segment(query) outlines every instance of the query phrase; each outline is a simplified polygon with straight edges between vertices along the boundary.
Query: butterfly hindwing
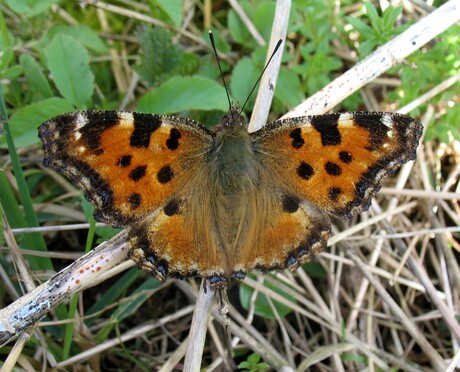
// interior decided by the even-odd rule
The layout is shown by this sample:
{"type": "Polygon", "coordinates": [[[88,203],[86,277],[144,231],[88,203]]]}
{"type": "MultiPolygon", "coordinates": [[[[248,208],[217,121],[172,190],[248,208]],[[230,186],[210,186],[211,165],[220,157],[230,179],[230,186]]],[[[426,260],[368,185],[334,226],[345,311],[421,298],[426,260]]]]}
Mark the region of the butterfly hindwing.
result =
{"type": "Polygon", "coordinates": [[[44,164],[69,177],[75,184],[83,189],[86,197],[95,207],[95,216],[97,220],[117,226],[127,226],[164,204],[181,188],[187,183],[196,166],[200,165],[212,143],[213,133],[197,122],[187,119],[161,115],[108,111],[89,111],[61,115],[42,124],[39,129],[39,135],[44,144],[45,157],[44,164]]]}
{"type": "MultiPolygon", "coordinates": [[[[272,189],[265,195],[260,192],[257,197],[272,199],[271,208],[266,216],[260,215],[258,219],[251,219],[246,222],[258,234],[251,234],[251,239],[246,239],[246,244],[237,259],[233,267],[233,276],[237,273],[251,272],[254,268],[265,272],[275,270],[281,270],[287,268],[293,270],[297,269],[302,263],[309,261],[317,254],[325,248],[329,237],[331,225],[327,215],[309,202],[287,194],[280,190],[272,189]]],[[[257,210],[252,214],[257,216],[257,210]]]]}
{"type": "Polygon", "coordinates": [[[277,121],[254,133],[254,145],[261,161],[272,174],[274,179],[296,195],[299,195],[331,214],[341,217],[349,216],[361,212],[369,207],[372,196],[379,190],[382,179],[402,164],[415,158],[418,144],[422,131],[422,126],[418,121],[403,115],[388,113],[373,113],[363,112],[300,117],[277,121]]]}
{"type": "Polygon", "coordinates": [[[212,179],[209,174],[207,169],[204,165],[193,176],[187,186],[164,206],[149,214],[129,229],[128,243],[130,247],[129,255],[143,270],[151,271],[154,276],[163,281],[168,277],[179,278],[186,278],[198,276],[208,278],[212,282],[218,282],[225,283],[229,270],[228,261],[218,239],[216,227],[215,214],[211,206],[210,184],[212,179]]]}

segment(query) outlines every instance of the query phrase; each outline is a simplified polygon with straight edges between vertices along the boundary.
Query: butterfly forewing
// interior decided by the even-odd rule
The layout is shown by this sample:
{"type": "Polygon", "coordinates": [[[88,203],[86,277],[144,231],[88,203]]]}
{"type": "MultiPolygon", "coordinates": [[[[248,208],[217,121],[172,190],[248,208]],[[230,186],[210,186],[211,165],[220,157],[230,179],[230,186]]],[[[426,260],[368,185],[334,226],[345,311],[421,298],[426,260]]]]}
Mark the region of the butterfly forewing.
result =
{"type": "Polygon", "coordinates": [[[402,164],[415,158],[417,145],[423,129],[419,122],[406,116],[388,113],[369,113],[363,112],[300,117],[292,119],[278,121],[268,125],[259,132],[254,133],[254,145],[261,161],[273,175],[274,180],[295,195],[301,196],[331,214],[343,217],[358,213],[368,208],[372,197],[378,191],[382,179],[402,164]]]}
{"type": "Polygon", "coordinates": [[[160,115],[107,111],[90,111],[62,115],[48,121],[39,127],[39,134],[44,144],[45,155],[44,164],[53,168],[69,177],[75,184],[82,188],[87,198],[95,207],[95,216],[99,221],[118,226],[126,226],[133,223],[167,203],[170,198],[191,179],[196,167],[202,164],[212,144],[213,134],[200,124],[188,119],[160,115]]]}

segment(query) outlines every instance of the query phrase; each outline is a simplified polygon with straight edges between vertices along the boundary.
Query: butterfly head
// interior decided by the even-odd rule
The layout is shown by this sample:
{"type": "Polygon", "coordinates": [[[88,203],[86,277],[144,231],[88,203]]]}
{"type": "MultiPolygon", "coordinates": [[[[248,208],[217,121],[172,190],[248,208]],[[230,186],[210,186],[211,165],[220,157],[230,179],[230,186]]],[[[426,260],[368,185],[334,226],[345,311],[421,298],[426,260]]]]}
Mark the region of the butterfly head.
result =
{"type": "Polygon", "coordinates": [[[233,130],[239,128],[243,129],[247,129],[247,123],[246,121],[241,114],[239,107],[236,105],[232,105],[232,106],[229,112],[222,118],[220,127],[233,130]]]}

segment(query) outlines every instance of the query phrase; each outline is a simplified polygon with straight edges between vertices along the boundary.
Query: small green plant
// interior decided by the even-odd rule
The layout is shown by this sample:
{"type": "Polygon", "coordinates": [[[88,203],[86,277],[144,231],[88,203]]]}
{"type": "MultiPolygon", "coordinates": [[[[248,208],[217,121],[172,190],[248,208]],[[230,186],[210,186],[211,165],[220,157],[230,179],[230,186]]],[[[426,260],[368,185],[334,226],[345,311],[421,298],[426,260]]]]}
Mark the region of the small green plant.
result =
{"type": "Polygon", "coordinates": [[[248,356],[247,360],[242,362],[238,365],[238,369],[239,369],[245,372],[253,372],[264,371],[269,369],[269,364],[264,362],[260,362],[261,358],[259,354],[253,353],[248,356]]]}
{"type": "Polygon", "coordinates": [[[404,31],[409,25],[399,26],[395,27],[395,23],[402,11],[402,6],[395,7],[389,6],[380,16],[374,5],[370,2],[365,3],[366,14],[369,20],[369,25],[357,18],[349,17],[348,20],[355,30],[359,32],[361,42],[357,50],[363,55],[367,55],[376,47],[385,43],[395,36],[404,31]]]}

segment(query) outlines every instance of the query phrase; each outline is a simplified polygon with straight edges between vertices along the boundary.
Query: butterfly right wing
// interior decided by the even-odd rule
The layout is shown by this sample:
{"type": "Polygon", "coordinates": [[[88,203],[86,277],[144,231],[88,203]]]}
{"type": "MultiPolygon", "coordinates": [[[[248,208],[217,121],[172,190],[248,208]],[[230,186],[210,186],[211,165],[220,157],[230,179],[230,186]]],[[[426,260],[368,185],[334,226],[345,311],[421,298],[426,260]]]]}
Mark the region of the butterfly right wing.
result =
{"type": "Polygon", "coordinates": [[[391,113],[355,112],[301,117],[278,121],[268,125],[259,131],[252,133],[258,157],[267,171],[272,173],[272,179],[280,184],[284,183],[284,188],[314,204],[330,214],[340,217],[348,217],[368,209],[373,196],[380,188],[382,179],[393,172],[403,163],[415,159],[416,151],[423,129],[421,123],[407,116],[391,113]]]}

